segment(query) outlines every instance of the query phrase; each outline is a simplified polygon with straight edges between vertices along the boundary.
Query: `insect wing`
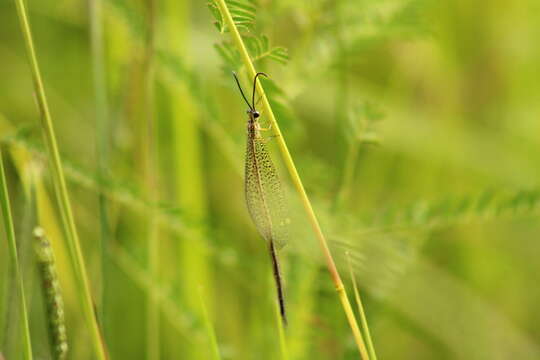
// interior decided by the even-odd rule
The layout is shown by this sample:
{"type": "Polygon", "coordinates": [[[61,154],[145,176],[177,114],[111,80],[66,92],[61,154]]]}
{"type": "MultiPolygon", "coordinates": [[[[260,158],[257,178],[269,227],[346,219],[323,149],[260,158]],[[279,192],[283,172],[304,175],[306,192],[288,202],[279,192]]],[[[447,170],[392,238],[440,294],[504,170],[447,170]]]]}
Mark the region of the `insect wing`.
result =
{"type": "Polygon", "coordinates": [[[253,221],[260,234],[268,241],[273,240],[277,247],[280,248],[286,244],[288,219],[286,211],[284,194],[281,185],[276,169],[270,157],[263,139],[248,136],[246,153],[245,176],[245,193],[248,210],[253,221]]]}

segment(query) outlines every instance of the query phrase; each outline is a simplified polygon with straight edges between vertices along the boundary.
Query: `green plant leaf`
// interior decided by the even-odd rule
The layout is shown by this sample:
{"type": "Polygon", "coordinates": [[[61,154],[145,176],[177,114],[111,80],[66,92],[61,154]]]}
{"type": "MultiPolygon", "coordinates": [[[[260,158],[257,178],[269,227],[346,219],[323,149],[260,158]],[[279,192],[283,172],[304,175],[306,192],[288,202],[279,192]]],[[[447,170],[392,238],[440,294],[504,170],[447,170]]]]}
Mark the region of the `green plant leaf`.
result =
{"type": "MultiPolygon", "coordinates": [[[[235,24],[239,29],[241,31],[252,31],[255,21],[255,7],[251,2],[243,0],[228,0],[226,2],[235,24]]],[[[213,0],[208,3],[209,8],[216,21],[213,23],[221,34],[229,30],[228,29],[225,24],[223,17],[215,0],[213,0]]]]}

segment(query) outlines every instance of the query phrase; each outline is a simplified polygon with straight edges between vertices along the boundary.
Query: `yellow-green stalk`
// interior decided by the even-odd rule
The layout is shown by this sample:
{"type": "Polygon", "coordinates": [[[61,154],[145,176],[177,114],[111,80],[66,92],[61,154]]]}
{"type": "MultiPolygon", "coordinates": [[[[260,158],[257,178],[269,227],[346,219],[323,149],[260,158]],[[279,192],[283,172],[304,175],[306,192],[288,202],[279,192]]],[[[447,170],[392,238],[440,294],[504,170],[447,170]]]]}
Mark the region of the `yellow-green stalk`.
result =
{"type": "MultiPolygon", "coordinates": [[[[108,112],[107,91],[105,71],[105,63],[103,37],[103,0],[91,0],[88,2],[89,8],[90,38],[91,46],[94,97],[97,139],[96,137],[96,145],[97,171],[98,178],[102,179],[108,177],[108,159],[110,132],[108,118],[108,112]]],[[[103,185],[100,185],[98,196],[99,206],[100,234],[100,239],[99,243],[100,247],[100,292],[97,304],[103,335],[107,336],[107,325],[106,308],[107,300],[108,250],[111,234],[108,215],[108,203],[104,191],[103,185]]]]}
{"type": "MultiPolygon", "coordinates": [[[[368,359],[368,353],[342,281],[326,240],[305,190],[287,146],[285,142],[271,107],[260,82],[257,82],[257,88],[258,92],[261,96],[265,115],[270,121],[285,163],[291,177],[292,182],[300,197],[308,218],[318,240],[326,262],[327,267],[353,334],[356,344],[363,359],[368,359]]],[[[220,10],[229,29],[234,43],[251,78],[255,77],[256,71],[248,53],[247,49],[226,5],[225,0],[217,0],[220,10]]]]}
{"type": "MultiPolygon", "coordinates": [[[[147,31],[143,72],[144,86],[143,103],[144,121],[147,131],[142,132],[144,147],[146,151],[144,168],[145,172],[145,183],[149,199],[153,203],[157,203],[159,199],[159,173],[157,149],[157,120],[154,103],[155,79],[155,61],[156,4],[156,0],[146,0],[147,18],[147,31]]],[[[160,359],[160,314],[157,297],[151,290],[147,295],[147,359],[156,360],[160,359]]],[[[159,278],[159,231],[156,210],[152,208],[149,214],[149,227],[147,247],[148,251],[148,266],[150,275],[156,282],[159,278]]]]}
{"type": "MultiPolygon", "coordinates": [[[[197,222],[202,222],[207,216],[207,202],[203,169],[203,149],[201,145],[201,133],[198,119],[201,115],[197,110],[190,93],[187,81],[165,81],[165,85],[171,110],[174,141],[175,180],[176,202],[181,209],[189,209],[189,214],[197,222]]],[[[179,247],[179,258],[184,268],[190,270],[181,272],[182,295],[189,306],[197,313],[200,309],[196,290],[200,284],[204,284],[208,292],[213,288],[210,283],[213,278],[209,275],[208,254],[203,239],[205,235],[203,230],[195,227],[192,231],[189,238],[182,238],[179,247]]],[[[188,41],[189,21],[189,1],[167,0],[163,2],[164,16],[164,37],[167,41],[165,47],[169,53],[173,54],[184,62],[188,63],[189,47],[188,41]]],[[[212,308],[212,296],[210,292],[207,298],[208,306],[212,308]]],[[[191,354],[196,357],[201,354],[191,354]]]]}
{"type": "Polygon", "coordinates": [[[15,0],[18,15],[30,65],[38,107],[40,112],[41,127],[48,151],[51,174],[66,235],[72,268],[76,281],[77,291],[83,314],[91,339],[90,344],[93,348],[97,360],[105,360],[106,357],[94,311],[90,287],[83,256],[69,198],[52,121],[36,55],[24,0],[15,0]]]}
{"type": "Polygon", "coordinates": [[[213,327],[211,321],[206,304],[205,303],[203,295],[203,291],[201,287],[199,287],[198,292],[201,306],[201,310],[203,315],[203,319],[211,347],[214,360],[220,360],[222,359],[217,341],[216,335],[213,327]]]}
{"type": "Polygon", "coordinates": [[[369,353],[370,360],[377,360],[377,358],[374,346],[372,340],[368,324],[363,305],[358,288],[355,276],[353,270],[349,252],[346,253],[350,275],[352,280],[355,299],[360,317],[360,320],[364,336],[365,336],[369,353]]]}
{"type": "Polygon", "coordinates": [[[280,311],[279,303],[275,301],[275,313],[276,321],[278,329],[281,357],[282,360],[288,360],[289,358],[289,353],[287,344],[287,340],[285,334],[285,325],[282,319],[280,311]]]}

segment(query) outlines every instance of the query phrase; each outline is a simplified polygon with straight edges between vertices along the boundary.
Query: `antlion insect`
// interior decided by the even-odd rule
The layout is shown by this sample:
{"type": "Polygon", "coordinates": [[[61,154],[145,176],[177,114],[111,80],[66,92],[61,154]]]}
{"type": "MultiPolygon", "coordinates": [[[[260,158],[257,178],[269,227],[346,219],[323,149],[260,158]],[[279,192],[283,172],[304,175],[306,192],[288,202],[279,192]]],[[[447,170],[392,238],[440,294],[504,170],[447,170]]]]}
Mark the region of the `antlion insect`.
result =
{"type": "Polygon", "coordinates": [[[43,296],[45,301],[49,331],[50,342],[54,360],[62,360],[66,358],[68,350],[67,338],[64,317],[63,301],[56,269],[56,264],[53,251],[44,231],[41,227],[34,228],[35,248],[41,281],[43,296]]]}
{"type": "Polygon", "coordinates": [[[280,268],[276,250],[285,245],[287,234],[287,219],[285,208],[284,196],[276,169],[269,155],[265,142],[260,132],[265,129],[261,127],[259,121],[260,114],[255,107],[255,97],[257,78],[266,74],[260,72],[255,75],[253,83],[252,101],[250,105],[234,72],[233,75],[243,98],[248,106],[247,141],[245,164],[245,195],[248,211],[259,233],[267,242],[273,269],[273,274],[276,286],[280,312],[283,323],[287,325],[287,320],[280,268]]]}

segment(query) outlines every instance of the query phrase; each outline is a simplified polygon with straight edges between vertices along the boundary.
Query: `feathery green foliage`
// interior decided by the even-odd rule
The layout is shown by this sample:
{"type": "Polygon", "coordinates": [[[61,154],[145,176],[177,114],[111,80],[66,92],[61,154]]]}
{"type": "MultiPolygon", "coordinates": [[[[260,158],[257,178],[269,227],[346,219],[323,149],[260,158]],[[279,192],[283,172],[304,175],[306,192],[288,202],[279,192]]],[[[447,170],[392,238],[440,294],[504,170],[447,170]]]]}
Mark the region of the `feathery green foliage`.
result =
{"type": "MultiPolygon", "coordinates": [[[[268,37],[264,35],[258,35],[255,29],[256,8],[254,4],[245,0],[232,1],[228,0],[226,2],[235,25],[240,32],[253,62],[257,62],[266,58],[273,60],[284,65],[288,62],[289,58],[287,49],[280,46],[271,46],[268,37]]],[[[243,66],[241,56],[234,44],[229,40],[224,40],[220,43],[214,46],[225,64],[225,73],[230,73],[230,71],[237,71],[243,66]]],[[[224,33],[230,31],[227,26],[216,0],[212,0],[208,5],[215,19],[215,24],[220,33],[224,33]]]]}
{"type": "MultiPolygon", "coordinates": [[[[256,7],[252,2],[244,0],[228,0],[227,3],[236,26],[243,31],[252,31],[255,24],[256,7]]],[[[218,6],[217,1],[213,0],[207,4],[215,20],[214,24],[220,33],[223,33],[230,30],[227,26],[226,22],[221,13],[218,6]]]]}

